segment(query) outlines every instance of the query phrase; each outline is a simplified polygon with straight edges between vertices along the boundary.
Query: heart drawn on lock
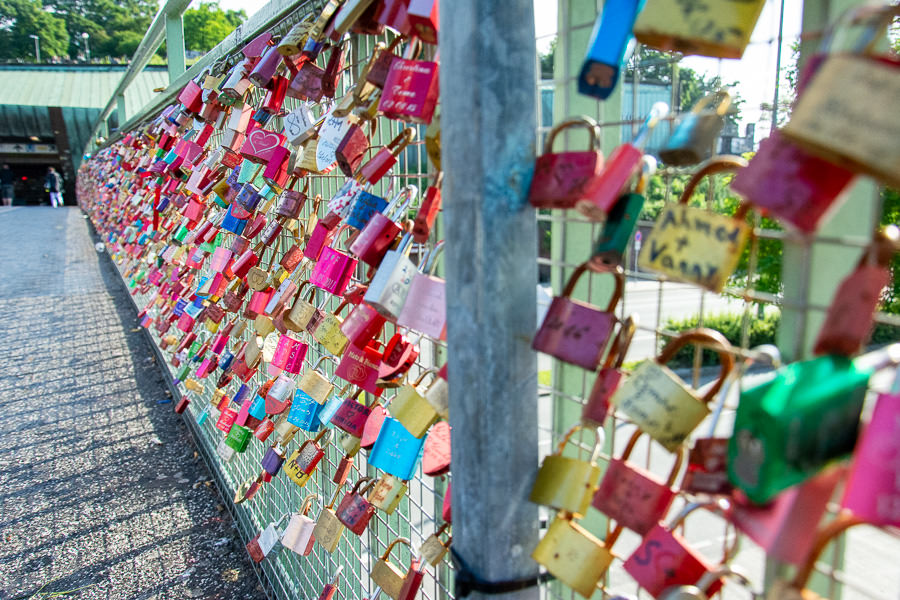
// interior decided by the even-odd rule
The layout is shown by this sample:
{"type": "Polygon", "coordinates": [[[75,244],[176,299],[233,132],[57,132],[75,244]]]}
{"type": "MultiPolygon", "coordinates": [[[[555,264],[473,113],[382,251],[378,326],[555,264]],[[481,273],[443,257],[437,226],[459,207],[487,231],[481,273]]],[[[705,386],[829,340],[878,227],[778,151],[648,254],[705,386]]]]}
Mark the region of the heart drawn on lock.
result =
{"type": "Polygon", "coordinates": [[[249,287],[254,290],[259,291],[266,289],[268,277],[268,273],[259,267],[252,267],[248,272],[246,276],[246,280],[249,287]]]}
{"type": "Polygon", "coordinates": [[[284,135],[258,128],[249,133],[240,152],[253,160],[260,162],[267,162],[272,159],[274,150],[281,145],[284,135]]]}
{"type": "Polygon", "coordinates": [[[427,475],[435,477],[442,475],[448,472],[450,468],[451,456],[451,428],[446,421],[440,421],[431,428],[426,439],[424,446],[424,451],[422,460],[423,472],[427,475]]]}

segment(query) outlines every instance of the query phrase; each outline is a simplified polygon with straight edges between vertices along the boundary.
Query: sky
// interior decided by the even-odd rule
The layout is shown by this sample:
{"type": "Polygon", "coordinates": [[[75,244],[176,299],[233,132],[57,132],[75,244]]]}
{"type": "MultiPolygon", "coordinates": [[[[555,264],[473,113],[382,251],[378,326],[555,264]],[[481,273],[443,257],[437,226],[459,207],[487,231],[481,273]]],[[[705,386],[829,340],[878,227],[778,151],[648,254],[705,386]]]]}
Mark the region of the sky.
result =
{"type": "MultiPolygon", "coordinates": [[[[742,123],[758,123],[757,140],[769,133],[768,115],[763,115],[762,104],[772,104],[774,93],[779,19],[782,0],[767,0],[743,58],[738,60],[701,57],[686,57],[681,64],[701,73],[721,76],[724,83],[737,82],[736,90],[745,101],[742,109],[742,123]]],[[[539,50],[545,49],[556,32],[557,24],[557,0],[535,0],[535,24],[539,50]]],[[[785,4],[782,63],[782,67],[788,65],[791,59],[791,44],[799,35],[801,27],[802,2],[787,0],[785,4]]],[[[220,6],[227,10],[244,9],[250,17],[269,0],[220,0],[220,6]]],[[[200,0],[193,0],[192,6],[198,4],[200,0]]]]}

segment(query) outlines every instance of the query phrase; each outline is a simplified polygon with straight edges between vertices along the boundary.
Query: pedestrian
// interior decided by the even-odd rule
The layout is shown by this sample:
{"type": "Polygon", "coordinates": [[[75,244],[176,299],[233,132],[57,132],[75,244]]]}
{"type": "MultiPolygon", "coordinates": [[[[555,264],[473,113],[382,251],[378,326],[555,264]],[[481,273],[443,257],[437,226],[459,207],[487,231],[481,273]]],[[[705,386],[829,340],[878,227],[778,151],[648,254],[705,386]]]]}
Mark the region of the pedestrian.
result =
{"type": "Polygon", "coordinates": [[[8,164],[3,164],[0,170],[0,205],[5,206],[10,206],[12,203],[14,195],[14,186],[15,178],[13,173],[8,164]]]}
{"type": "Polygon", "coordinates": [[[45,191],[49,192],[50,196],[51,206],[56,207],[63,206],[62,187],[62,178],[58,172],[51,165],[48,169],[44,185],[45,191]]]}

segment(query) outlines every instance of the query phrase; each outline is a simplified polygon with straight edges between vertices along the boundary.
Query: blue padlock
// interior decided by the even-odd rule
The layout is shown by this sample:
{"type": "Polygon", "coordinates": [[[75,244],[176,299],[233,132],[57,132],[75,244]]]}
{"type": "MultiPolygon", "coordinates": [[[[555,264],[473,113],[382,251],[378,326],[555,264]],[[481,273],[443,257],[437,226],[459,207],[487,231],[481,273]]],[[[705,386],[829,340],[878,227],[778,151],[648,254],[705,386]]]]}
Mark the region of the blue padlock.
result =
{"type": "Polygon", "coordinates": [[[155,208],[156,212],[161,212],[165,210],[169,205],[170,201],[168,196],[161,196],[160,199],[155,208]]]}
{"type": "Polygon", "coordinates": [[[413,478],[423,453],[425,436],[420,439],[413,436],[397,419],[386,417],[369,456],[369,464],[405,481],[413,478]]]}
{"type": "Polygon", "coordinates": [[[250,212],[254,211],[262,200],[262,196],[257,189],[250,183],[245,183],[234,200],[250,212]]]}
{"type": "Polygon", "coordinates": [[[237,218],[234,214],[235,204],[233,203],[229,207],[221,223],[221,229],[238,235],[242,234],[247,223],[247,219],[237,218]]]}
{"type": "Polygon", "coordinates": [[[222,352],[220,357],[219,364],[219,368],[224,371],[228,370],[234,358],[234,353],[227,349],[222,352]]]}
{"type": "Polygon", "coordinates": [[[208,418],[210,413],[210,406],[206,405],[203,409],[196,417],[196,422],[198,426],[202,426],[208,418]]]}
{"type": "Polygon", "coordinates": [[[608,98],[615,89],[621,69],[634,45],[632,31],[637,16],[643,6],[645,0],[605,0],[602,12],[598,16],[588,46],[588,50],[578,80],[578,93],[604,100],[608,98]]]}
{"type": "Polygon", "coordinates": [[[323,405],[318,414],[319,423],[327,427],[333,427],[331,424],[331,420],[343,403],[343,399],[340,394],[336,394],[323,405]]]}
{"type": "Polygon", "coordinates": [[[319,431],[321,426],[319,415],[325,405],[320,404],[313,399],[310,395],[300,390],[296,390],[294,397],[287,419],[289,423],[306,431],[315,433],[319,431]]]}
{"type": "Polygon", "coordinates": [[[187,299],[182,298],[178,298],[173,309],[173,316],[180,317],[184,313],[187,306],[189,302],[187,299]]]}
{"type": "Polygon", "coordinates": [[[355,198],[354,203],[346,220],[347,224],[359,230],[363,229],[375,213],[380,213],[387,207],[388,203],[384,198],[375,195],[363,190],[358,193],[355,198]]]}
{"type": "Polygon", "coordinates": [[[265,400],[262,396],[256,394],[248,410],[249,415],[257,419],[261,420],[266,417],[265,400]]]}

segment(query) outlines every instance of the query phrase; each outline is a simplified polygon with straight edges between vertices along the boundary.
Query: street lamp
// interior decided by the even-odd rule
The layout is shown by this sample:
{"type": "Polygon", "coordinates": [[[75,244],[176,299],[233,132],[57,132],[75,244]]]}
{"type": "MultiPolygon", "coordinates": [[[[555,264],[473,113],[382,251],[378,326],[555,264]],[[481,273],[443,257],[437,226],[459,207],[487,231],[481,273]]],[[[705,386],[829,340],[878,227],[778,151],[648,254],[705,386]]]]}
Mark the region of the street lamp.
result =
{"type": "Polygon", "coordinates": [[[34,40],[35,47],[35,51],[36,63],[41,63],[40,50],[40,39],[38,35],[31,34],[28,36],[34,40]]]}
{"type": "Polygon", "coordinates": [[[89,37],[89,33],[85,32],[80,35],[84,41],[85,47],[85,51],[86,61],[90,64],[91,56],[90,58],[89,37]]]}

